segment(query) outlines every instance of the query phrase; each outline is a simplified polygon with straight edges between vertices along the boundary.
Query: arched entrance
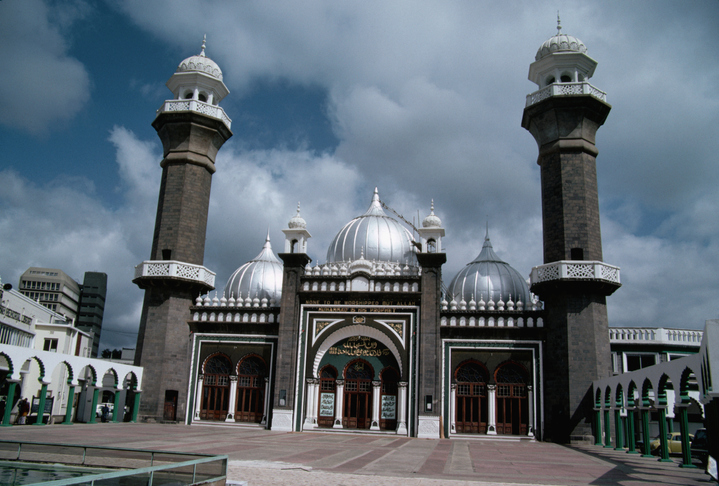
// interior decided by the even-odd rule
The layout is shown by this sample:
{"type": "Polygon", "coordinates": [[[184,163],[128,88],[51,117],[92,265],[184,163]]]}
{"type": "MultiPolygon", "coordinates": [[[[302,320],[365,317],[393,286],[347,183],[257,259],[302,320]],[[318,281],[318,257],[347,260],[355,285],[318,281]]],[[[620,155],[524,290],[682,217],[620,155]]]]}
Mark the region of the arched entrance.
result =
{"type": "Polygon", "coordinates": [[[489,373],[485,366],[476,360],[469,360],[459,365],[455,373],[456,385],[456,433],[486,433],[488,420],[487,385],[489,373]]]}
{"type": "Polygon", "coordinates": [[[335,414],[337,369],[330,365],[326,365],[321,369],[319,374],[320,378],[319,387],[319,398],[317,424],[320,427],[324,427],[333,428],[335,414]]]}
{"type": "Polygon", "coordinates": [[[357,429],[367,429],[371,426],[372,406],[372,380],[374,376],[374,371],[371,365],[366,361],[362,359],[358,359],[350,362],[345,368],[344,373],[344,397],[343,402],[344,406],[342,424],[344,428],[357,429]]]}
{"type": "Polygon", "coordinates": [[[267,374],[266,364],[262,358],[256,355],[251,355],[242,359],[238,365],[237,374],[237,401],[235,417],[235,421],[260,423],[264,415],[264,392],[265,390],[264,379],[267,374]]]}
{"type": "Polygon", "coordinates": [[[232,364],[229,358],[222,354],[215,354],[207,359],[203,368],[203,374],[202,403],[200,413],[200,418],[210,420],[225,420],[229,409],[230,385],[230,374],[232,370],[232,364]]]}
{"type": "Polygon", "coordinates": [[[529,415],[527,394],[528,372],[521,364],[513,362],[502,364],[495,372],[495,380],[497,384],[496,400],[497,408],[497,434],[526,435],[528,430],[529,415]]]}

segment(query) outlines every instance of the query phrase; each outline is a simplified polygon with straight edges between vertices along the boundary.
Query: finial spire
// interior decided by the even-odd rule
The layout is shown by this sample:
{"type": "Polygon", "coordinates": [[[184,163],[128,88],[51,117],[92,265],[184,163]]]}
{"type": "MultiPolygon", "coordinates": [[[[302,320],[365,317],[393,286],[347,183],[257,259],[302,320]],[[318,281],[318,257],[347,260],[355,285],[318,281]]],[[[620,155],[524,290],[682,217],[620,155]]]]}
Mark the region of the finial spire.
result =
{"type": "Polygon", "coordinates": [[[561,33],[561,22],[560,18],[559,11],[557,11],[557,35],[560,35],[561,33]]]}
{"type": "Polygon", "coordinates": [[[270,242],[270,232],[269,225],[268,225],[266,238],[266,242],[270,242]]]}
{"type": "Polygon", "coordinates": [[[429,214],[434,215],[434,202],[432,198],[431,203],[431,213],[429,214]]]}
{"type": "Polygon", "coordinates": [[[297,212],[296,216],[299,217],[300,215],[300,202],[298,202],[297,208],[297,212]]]}
{"type": "Polygon", "coordinates": [[[203,39],[200,56],[205,57],[206,57],[205,53],[206,45],[206,35],[207,34],[203,35],[203,39]]]}
{"type": "Polygon", "coordinates": [[[486,225],[486,231],[485,240],[489,240],[488,222],[488,219],[487,218],[486,225]]]}

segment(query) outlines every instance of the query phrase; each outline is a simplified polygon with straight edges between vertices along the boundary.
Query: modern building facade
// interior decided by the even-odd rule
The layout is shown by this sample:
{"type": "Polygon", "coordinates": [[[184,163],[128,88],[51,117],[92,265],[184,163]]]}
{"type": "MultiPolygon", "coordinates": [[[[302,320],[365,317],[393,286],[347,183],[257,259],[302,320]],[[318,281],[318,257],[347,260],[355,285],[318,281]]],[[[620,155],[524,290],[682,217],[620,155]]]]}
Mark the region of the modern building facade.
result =
{"type": "Polygon", "coordinates": [[[176,99],[164,103],[154,123],[166,148],[152,259],[137,266],[135,282],[146,290],[136,363],[145,366],[145,418],[264,427],[282,431],[338,430],[419,437],[504,436],[561,441],[592,440],[592,382],[611,374],[611,356],[605,298],[620,286],[619,268],[602,262],[594,136],[610,111],[605,94],[588,83],[596,65],[581,41],[560,31],[539,48],[528,77],[540,88],[528,96],[522,124],[536,138],[539,148],[544,228],[544,264],[533,269],[529,283],[494,251],[489,233],[477,244],[478,256],[445,284],[442,273],[444,228],[432,205],[420,228],[410,227],[390,216],[377,188],[368,200],[368,210],[337,230],[322,265],[312,264],[311,234],[299,211],[287,222],[283,252],[275,256],[268,235],[258,256],[235,271],[220,295],[191,298],[214,287],[214,275],[202,266],[209,187],[216,151],[230,135],[228,119],[215,103],[226,93],[219,68],[202,53],[183,62],[168,83],[176,99]],[[192,172],[189,185],[172,182],[171,170],[192,172]],[[187,197],[198,199],[193,206],[185,206],[187,197]]]}
{"type": "Polygon", "coordinates": [[[31,299],[39,302],[49,309],[71,320],[77,319],[80,297],[80,285],[73,279],[60,269],[31,267],[20,276],[19,291],[31,299]]]}
{"type": "Polygon", "coordinates": [[[80,294],[79,311],[76,323],[76,327],[93,335],[93,342],[91,356],[96,359],[98,355],[106,299],[107,295],[107,274],[99,272],[85,272],[80,294]]]}

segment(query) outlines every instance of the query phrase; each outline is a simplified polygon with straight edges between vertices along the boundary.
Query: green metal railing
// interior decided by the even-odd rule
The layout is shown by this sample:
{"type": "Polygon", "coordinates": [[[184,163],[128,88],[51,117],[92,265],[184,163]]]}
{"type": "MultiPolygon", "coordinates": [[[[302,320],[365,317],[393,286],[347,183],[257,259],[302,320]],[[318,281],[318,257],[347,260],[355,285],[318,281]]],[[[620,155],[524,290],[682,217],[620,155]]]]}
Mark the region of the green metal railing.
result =
{"type": "Polygon", "coordinates": [[[26,463],[50,463],[71,466],[90,466],[94,468],[112,468],[117,470],[73,478],[33,483],[39,485],[57,486],[74,485],[108,486],[118,484],[128,485],[159,486],[164,484],[181,485],[189,485],[222,481],[226,479],[228,459],[226,455],[214,455],[168,451],[161,451],[66,444],[8,441],[0,440],[0,459],[26,463]]]}

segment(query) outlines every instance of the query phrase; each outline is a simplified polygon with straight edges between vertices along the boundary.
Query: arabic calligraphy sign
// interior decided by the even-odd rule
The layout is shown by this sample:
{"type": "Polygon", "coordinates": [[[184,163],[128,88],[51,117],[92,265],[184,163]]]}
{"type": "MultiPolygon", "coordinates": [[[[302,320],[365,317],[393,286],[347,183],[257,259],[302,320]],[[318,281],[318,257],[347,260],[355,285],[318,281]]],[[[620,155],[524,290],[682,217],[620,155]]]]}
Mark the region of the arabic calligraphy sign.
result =
{"type": "Polygon", "coordinates": [[[391,351],[383,344],[373,339],[366,336],[354,336],[342,341],[341,341],[334,346],[330,347],[328,353],[331,355],[341,355],[363,357],[378,357],[390,355],[391,351]]]}

